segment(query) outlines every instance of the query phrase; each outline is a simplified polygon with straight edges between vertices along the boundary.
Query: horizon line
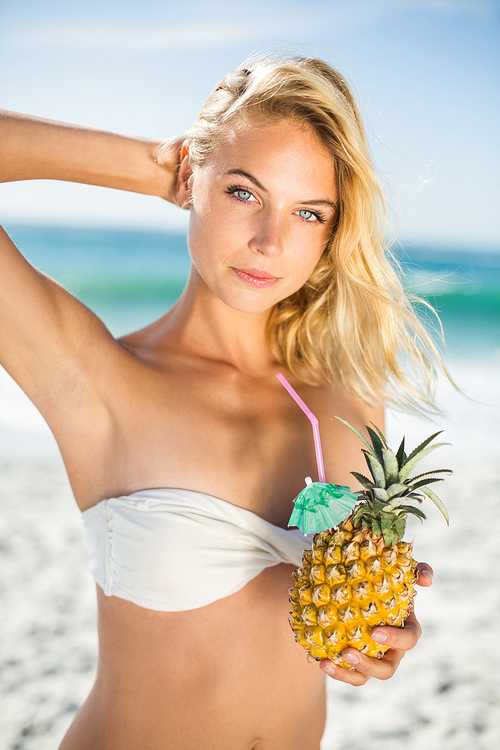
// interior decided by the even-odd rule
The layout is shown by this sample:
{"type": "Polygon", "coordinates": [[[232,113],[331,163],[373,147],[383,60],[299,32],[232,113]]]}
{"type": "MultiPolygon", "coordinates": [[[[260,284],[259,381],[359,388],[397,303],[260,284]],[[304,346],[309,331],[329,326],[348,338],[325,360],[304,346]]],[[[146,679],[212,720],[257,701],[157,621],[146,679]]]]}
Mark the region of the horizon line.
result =
{"type": "MultiPolygon", "coordinates": [[[[155,234],[187,235],[187,227],[173,226],[146,225],[141,223],[121,225],[120,224],[95,222],[91,223],[84,223],[69,221],[53,221],[27,220],[23,221],[18,219],[11,220],[7,218],[0,223],[8,231],[9,227],[70,230],[85,231],[132,232],[155,234]]],[[[456,240],[451,238],[407,236],[401,235],[390,245],[396,256],[400,250],[407,251],[413,248],[419,249],[438,248],[442,250],[448,249],[456,252],[464,250],[470,252],[500,253],[500,239],[488,241],[456,240]]]]}

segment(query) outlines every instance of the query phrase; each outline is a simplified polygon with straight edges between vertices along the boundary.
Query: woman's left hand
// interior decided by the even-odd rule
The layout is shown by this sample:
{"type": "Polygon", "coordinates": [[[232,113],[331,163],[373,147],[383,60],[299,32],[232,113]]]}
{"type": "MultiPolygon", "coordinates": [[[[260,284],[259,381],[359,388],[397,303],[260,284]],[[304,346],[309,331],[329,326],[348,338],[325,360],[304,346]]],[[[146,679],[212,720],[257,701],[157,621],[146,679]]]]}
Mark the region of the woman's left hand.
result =
{"type": "MultiPolygon", "coordinates": [[[[412,608],[402,628],[398,628],[386,626],[374,628],[371,634],[372,639],[382,644],[390,647],[384,657],[379,659],[369,657],[352,648],[346,649],[342,654],[343,658],[355,667],[355,672],[338,666],[327,660],[321,662],[320,667],[325,673],[336,680],[356,686],[360,686],[366,683],[371,676],[384,681],[393,676],[406,652],[416,645],[421,635],[422,630],[412,608]]],[[[432,569],[427,563],[419,563],[417,567],[417,584],[424,587],[431,586],[433,573],[432,569]]]]}

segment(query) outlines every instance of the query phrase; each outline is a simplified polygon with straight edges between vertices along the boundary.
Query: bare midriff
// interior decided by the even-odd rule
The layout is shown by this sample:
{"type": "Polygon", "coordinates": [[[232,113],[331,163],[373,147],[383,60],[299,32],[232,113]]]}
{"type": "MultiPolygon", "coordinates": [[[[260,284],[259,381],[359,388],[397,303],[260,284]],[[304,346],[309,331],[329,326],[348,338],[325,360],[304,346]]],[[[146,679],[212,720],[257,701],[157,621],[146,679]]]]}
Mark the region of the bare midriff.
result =
{"type": "Polygon", "coordinates": [[[99,662],[95,685],[60,745],[60,750],[318,750],[325,719],[325,677],[317,665],[308,663],[303,649],[295,642],[287,621],[288,593],[293,566],[281,564],[265,570],[237,593],[199,609],[181,612],[159,612],[145,609],[115,597],[106,597],[98,586],[99,662]]]}

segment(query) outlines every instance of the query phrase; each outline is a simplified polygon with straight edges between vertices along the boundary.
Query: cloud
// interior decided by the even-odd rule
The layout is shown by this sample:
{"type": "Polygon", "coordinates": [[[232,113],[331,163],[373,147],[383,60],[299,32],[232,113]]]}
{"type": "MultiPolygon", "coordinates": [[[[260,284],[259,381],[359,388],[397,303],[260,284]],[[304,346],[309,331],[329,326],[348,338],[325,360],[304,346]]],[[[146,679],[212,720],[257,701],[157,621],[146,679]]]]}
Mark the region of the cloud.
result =
{"type": "Polygon", "coordinates": [[[491,16],[499,9],[496,0],[319,0],[306,5],[296,2],[252,3],[252,8],[222,1],[210,3],[195,2],[182,4],[182,17],[194,19],[177,23],[151,25],[74,23],[69,25],[58,25],[56,21],[29,27],[4,28],[2,43],[11,47],[36,47],[71,48],[77,50],[102,50],[134,52],[174,51],[192,49],[216,49],[233,47],[247,41],[293,37],[301,39],[306,35],[320,36],[323,30],[328,29],[329,34],[340,33],[353,26],[365,25],[384,16],[412,13],[454,16],[491,16]]]}
{"type": "MultiPolygon", "coordinates": [[[[10,39],[11,44],[18,46],[36,46],[45,45],[53,47],[67,47],[86,50],[93,49],[120,50],[132,52],[170,50],[184,50],[189,48],[208,49],[234,45],[252,37],[261,36],[263,31],[261,23],[252,22],[246,24],[221,22],[209,24],[174,24],[170,25],[138,28],[134,27],[103,26],[46,27],[23,30],[10,39]]],[[[287,33],[286,26],[281,28],[281,33],[287,33]]]]}

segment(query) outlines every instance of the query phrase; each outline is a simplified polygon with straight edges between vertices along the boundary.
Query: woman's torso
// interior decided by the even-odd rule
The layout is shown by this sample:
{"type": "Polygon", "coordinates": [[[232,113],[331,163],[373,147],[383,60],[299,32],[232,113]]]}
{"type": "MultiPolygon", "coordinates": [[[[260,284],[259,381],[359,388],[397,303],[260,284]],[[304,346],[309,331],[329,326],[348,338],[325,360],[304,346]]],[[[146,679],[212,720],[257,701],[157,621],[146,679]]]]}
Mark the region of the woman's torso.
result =
{"type": "MultiPolygon", "coordinates": [[[[61,750],[149,748],[258,750],[317,750],[324,721],[324,676],[317,666],[308,663],[303,649],[295,643],[287,622],[292,565],[280,564],[266,569],[237,593],[198,609],[182,612],[156,612],[115,597],[107,597],[98,589],[100,654],[96,685],[61,745],[61,750]]],[[[293,499],[303,485],[305,475],[315,476],[315,458],[310,424],[274,377],[280,368],[272,365],[263,377],[243,374],[226,363],[206,361],[159,340],[153,326],[102,352],[99,383],[89,385],[87,398],[82,399],[74,432],[56,434],[80,510],[88,509],[101,500],[156,487],[175,487],[202,492],[247,509],[276,526],[286,527],[293,499]]],[[[346,428],[332,418],[337,414],[360,426],[371,416],[352,398],[331,389],[301,386],[285,371],[320,421],[328,480],[348,484],[350,470],[360,468],[358,447],[346,428]]],[[[184,553],[189,567],[189,542],[184,553]]]]}

